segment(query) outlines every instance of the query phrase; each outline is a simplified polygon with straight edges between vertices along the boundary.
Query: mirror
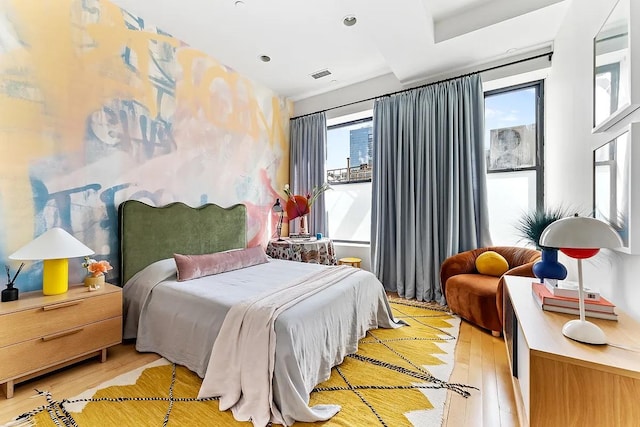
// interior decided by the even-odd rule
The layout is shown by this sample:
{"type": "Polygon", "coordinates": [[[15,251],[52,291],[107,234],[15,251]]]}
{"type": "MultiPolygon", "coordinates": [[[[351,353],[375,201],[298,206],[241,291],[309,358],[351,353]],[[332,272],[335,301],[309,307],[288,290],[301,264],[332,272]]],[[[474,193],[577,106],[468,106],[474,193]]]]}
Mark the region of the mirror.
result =
{"type": "Polygon", "coordinates": [[[619,0],[614,7],[594,39],[593,124],[595,132],[606,130],[618,121],[640,106],[640,102],[637,84],[633,88],[632,73],[631,47],[632,43],[629,30],[632,8],[639,8],[631,4],[633,0],[619,0]]]}
{"type": "Polygon", "coordinates": [[[637,144],[640,136],[640,123],[635,123],[626,127],[612,139],[594,151],[593,159],[594,197],[594,217],[609,223],[620,235],[623,241],[623,247],[619,250],[629,253],[638,253],[640,245],[638,224],[633,224],[634,214],[638,216],[637,205],[639,200],[631,191],[632,182],[637,178],[632,165],[636,164],[636,170],[640,151],[637,144]]]}
{"type": "Polygon", "coordinates": [[[594,151],[594,213],[595,218],[603,220],[616,229],[622,238],[625,247],[628,247],[628,231],[629,205],[628,201],[629,175],[629,132],[628,131],[594,151]]]}

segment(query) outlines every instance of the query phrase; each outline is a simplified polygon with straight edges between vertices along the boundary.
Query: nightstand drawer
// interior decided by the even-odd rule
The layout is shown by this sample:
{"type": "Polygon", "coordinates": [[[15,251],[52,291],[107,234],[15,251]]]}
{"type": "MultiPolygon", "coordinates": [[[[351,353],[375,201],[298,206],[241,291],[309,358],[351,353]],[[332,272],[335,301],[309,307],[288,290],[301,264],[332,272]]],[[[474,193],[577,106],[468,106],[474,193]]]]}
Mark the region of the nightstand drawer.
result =
{"type": "Polygon", "coordinates": [[[2,371],[0,381],[4,381],[44,369],[78,357],[84,354],[103,349],[121,342],[122,317],[117,317],[60,331],[50,334],[40,334],[39,338],[0,348],[0,364],[2,371]]]}
{"type": "Polygon", "coordinates": [[[40,307],[14,312],[0,317],[0,348],[9,345],[79,327],[105,319],[121,316],[122,310],[122,297],[121,292],[106,293],[98,296],[90,295],[87,291],[87,297],[55,302],[44,304],[40,307]]]}

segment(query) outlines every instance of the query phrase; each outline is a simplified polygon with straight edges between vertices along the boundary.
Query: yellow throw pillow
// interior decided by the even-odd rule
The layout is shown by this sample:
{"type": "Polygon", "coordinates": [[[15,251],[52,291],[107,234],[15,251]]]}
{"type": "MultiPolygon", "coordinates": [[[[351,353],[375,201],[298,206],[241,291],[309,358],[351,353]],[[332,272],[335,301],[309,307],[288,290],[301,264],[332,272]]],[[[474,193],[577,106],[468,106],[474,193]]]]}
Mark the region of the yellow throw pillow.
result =
{"type": "Polygon", "coordinates": [[[505,273],[510,268],[505,258],[496,252],[492,251],[486,251],[478,256],[475,263],[477,271],[481,274],[499,277],[505,273]]]}

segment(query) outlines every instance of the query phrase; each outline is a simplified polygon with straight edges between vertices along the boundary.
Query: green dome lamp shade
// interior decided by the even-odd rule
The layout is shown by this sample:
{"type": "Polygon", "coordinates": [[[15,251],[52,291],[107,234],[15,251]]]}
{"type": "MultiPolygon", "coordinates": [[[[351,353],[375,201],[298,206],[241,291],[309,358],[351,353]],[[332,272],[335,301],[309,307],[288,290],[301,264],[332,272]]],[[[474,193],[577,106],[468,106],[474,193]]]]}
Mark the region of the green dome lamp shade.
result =
{"type": "Polygon", "coordinates": [[[577,259],[578,265],[579,305],[580,319],[571,320],[564,325],[562,331],[565,336],[577,341],[593,344],[606,344],[606,337],[603,331],[595,324],[585,320],[585,312],[582,267],[582,259],[590,258],[598,253],[601,248],[617,248],[623,245],[622,240],[617,232],[607,223],[598,219],[587,217],[576,216],[560,219],[549,225],[543,232],[540,238],[540,245],[558,248],[569,257],[577,259]]]}
{"type": "Polygon", "coordinates": [[[95,252],[83,244],[70,234],[61,228],[53,227],[9,256],[9,259],[16,260],[43,260],[43,285],[42,289],[44,295],[53,295],[66,293],[68,289],[68,258],[73,258],[93,255],[95,252]]]}

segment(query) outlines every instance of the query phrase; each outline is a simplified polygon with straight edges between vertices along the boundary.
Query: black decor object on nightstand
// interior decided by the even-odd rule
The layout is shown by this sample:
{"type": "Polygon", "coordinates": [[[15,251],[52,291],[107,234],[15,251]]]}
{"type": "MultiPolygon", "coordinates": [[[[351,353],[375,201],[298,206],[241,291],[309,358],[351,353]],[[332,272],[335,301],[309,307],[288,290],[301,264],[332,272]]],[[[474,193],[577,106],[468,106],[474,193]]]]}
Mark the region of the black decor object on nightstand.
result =
{"type": "Polygon", "coordinates": [[[14,286],[15,281],[21,270],[24,266],[24,263],[21,264],[12,280],[10,276],[10,271],[9,267],[5,265],[6,272],[7,272],[8,283],[6,289],[2,290],[1,295],[1,302],[6,302],[18,300],[19,296],[19,290],[16,288],[14,286]]]}
{"type": "Polygon", "coordinates": [[[8,283],[6,289],[2,290],[1,295],[1,300],[2,302],[6,302],[18,300],[19,293],[18,289],[13,287],[13,283],[8,283]]]}

